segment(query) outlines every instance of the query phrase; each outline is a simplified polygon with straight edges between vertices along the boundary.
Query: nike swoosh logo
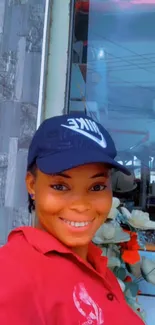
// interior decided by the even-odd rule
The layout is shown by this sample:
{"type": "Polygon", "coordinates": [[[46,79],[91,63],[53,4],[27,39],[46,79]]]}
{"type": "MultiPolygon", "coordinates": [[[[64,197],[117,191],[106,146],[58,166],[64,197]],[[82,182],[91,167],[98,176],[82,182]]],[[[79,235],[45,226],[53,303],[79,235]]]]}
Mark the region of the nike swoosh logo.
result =
{"type": "Polygon", "coordinates": [[[74,128],[74,127],[61,124],[61,126],[62,126],[66,128],[70,129],[83,135],[92,140],[98,144],[103,148],[106,148],[107,146],[107,144],[102,134],[100,132],[101,140],[91,134],[86,131],[80,129],[74,128]]]}

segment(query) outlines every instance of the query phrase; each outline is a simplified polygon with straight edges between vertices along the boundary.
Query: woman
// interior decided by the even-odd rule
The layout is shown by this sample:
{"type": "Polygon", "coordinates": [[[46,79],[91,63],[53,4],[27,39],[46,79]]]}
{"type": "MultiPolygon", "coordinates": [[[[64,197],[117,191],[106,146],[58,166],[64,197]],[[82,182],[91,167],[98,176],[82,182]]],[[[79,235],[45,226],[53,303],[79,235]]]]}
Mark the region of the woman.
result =
{"type": "Polygon", "coordinates": [[[101,256],[101,251],[90,242],[97,230],[106,219],[111,207],[112,199],[112,194],[110,176],[111,168],[116,168],[128,174],[127,170],[115,161],[116,151],[113,141],[107,131],[99,124],[84,115],[67,116],[65,115],[45,120],[35,134],[29,149],[28,162],[28,168],[26,178],[27,189],[30,196],[30,209],[35,206],[36,220],[36,227],[24,227],[14,230],[10,235],[7,243],[0,251],[0,324],[7,325],[67,325],[80,324],[111,325],[115,324],[124,325],[143,325],[142,321],[130,308],[126,303],[123,294],[115,277],[107,267],[107,259],[101,256]]]}

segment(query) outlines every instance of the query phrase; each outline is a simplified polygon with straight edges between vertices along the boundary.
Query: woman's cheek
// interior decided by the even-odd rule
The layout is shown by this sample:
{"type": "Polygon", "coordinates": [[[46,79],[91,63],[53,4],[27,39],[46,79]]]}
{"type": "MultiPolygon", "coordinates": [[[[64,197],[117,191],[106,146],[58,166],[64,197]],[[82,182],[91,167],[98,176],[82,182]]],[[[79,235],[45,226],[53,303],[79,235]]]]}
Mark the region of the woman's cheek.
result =
{"type": "Polygon", "coordinates": [[[53,214],[57,213],[63,209],[64,205],[64,200],[61,199],[56,196],[50,194],[45,196],[44,197],[41,203],[42,209],[43,210],[48,214],[52,213],[53,214]]]}
{"type": "Polygon", "coordinates": [[[98,213],[103,215],[108,216],[109,213],[112,205],[112,196],[113,195],[109,194],[105,196],[97,201],[96,200],[96,205],[98,213]]]}

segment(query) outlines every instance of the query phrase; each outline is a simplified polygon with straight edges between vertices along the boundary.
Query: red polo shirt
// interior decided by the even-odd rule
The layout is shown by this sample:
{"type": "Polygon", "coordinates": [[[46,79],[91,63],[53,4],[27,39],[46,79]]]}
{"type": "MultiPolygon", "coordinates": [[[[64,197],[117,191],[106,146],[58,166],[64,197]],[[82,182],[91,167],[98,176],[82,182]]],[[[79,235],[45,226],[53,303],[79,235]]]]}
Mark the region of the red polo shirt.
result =
{"type": "Polygon", "coordinates": [[[56,239],[47,233],[30,227],[24,227],[16,230],[11,233],[7,244],[0,249],[0,325],[7,325],[85,325],[89,324],[98,325],[132,325],[142,325],[143,323],[139,317],[134,313],[126,303],[123,294],[115,277],[107,267],[107,259],[101,256],[100,250],[92,244],[90,244],[88,258],[91,264],[84,261],[56,239]]]}

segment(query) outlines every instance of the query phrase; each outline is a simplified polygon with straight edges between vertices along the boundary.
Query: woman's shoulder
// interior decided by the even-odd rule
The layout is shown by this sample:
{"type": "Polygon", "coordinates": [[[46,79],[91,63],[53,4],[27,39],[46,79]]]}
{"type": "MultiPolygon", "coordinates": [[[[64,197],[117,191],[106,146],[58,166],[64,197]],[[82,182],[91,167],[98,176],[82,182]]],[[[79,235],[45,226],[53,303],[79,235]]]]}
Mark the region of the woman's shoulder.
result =
{"type": "Polygon", "coordinates": [[[63,250],[64,248],[62,244],[58,242],[56,238],[44,231],[31,227],[22,227],[15,229],[9,234],[7,243],[2,247],[0,249],[0,264],[4,270],[7,266],[11,268],[11,267],[16,268],[20,270],[20,272],[35,273],[36,270],[42,268],[43,264],[47,264],[47,260],[46,258],[50,252],[50,256],[52,259],[52,251],[54,256],[54,252],[58,251],[59,252],[63,250]]]}
{"type": "Polygon", "coordinates": [[[14,281],[20,282],[24,281],[24,283],[31,281],[31,280],[37,269],[38,265],[42,262],[40,257],[41,255],[30,241],[26,237],[26,232],[30,233],[33,237],[33,228],[29,227],[22,227],[12,231],[8,236],[8,240],[6,244],[0,248],[0,282],[1,282],[8,277],[12,280],[9,281],[14,281]]]}
{"type": "Polygon", "coordinates": [[[28,253],[28,248],[27,246],[24,238],[20,232],[16,232],[18,233],[11,233],[6,244],[0,248],[0,280],[1,284],[6,281],[9,277],[9,281],[16,282],[20,282],[24,277],[25,279],[26,267],[25,269],[26,264],[30,263],[28,253]]]}
{"type": "Polygon", "coordinates": [[[0,324],[21,324],[25,325],[30,324],[42,324],[40,316],[41,303],[40,302],[40,295],[36,293],[35,276],[35,271],[38,265],[34,268],[35,263],[35,259],[31,253],[32,249],[31,245],[27,241],[21,229],[12,232],[9,236],[8,241],[4,246],[0,248],[0,324]]]}

